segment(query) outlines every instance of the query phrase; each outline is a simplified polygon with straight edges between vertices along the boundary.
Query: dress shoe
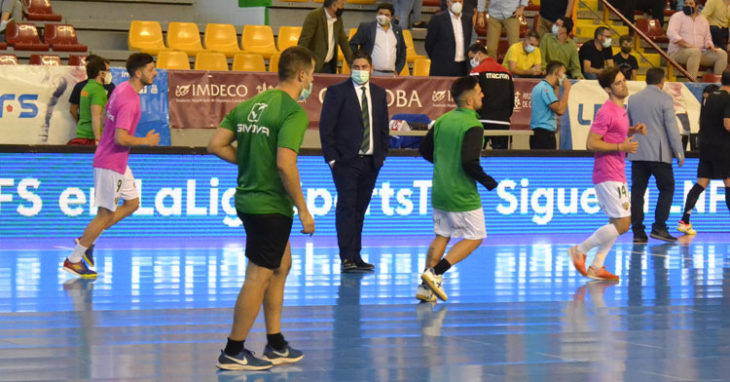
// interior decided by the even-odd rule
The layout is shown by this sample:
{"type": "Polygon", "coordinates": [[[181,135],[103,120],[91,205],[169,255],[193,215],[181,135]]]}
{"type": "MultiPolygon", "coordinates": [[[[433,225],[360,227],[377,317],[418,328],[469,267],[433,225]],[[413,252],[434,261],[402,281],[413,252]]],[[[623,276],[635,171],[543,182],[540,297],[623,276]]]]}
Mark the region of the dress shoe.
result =
{"type": "Polygon", "coordinates": [[[633,242],[635,244],[644,244],[648,243],[648,238],[645,232],[641,231],[642,232],[636,232],[634,233],[633,242]]]}
{"type": "Polygon", "coordinates": [[[356,259],[354,262],[357,267],[358,270],[367,271],[375,270],[374,269],[374,265],[363,261],[362,259],[356,259]]]}
{"type": "Polygon", "coordinates": [[[652,230],[651,234],[650,234],[652,238],[668,242],[676,242],[677,238],[669,234],[667,230],[660,230],[662,231],[656,230],[652,230]]]}
{"type": "Polygon", "coordinates": [[[351,260],[342,260],[341,265],[341,272],[344,273],[356,272],[359,271],[357,265],[351,260]]]}

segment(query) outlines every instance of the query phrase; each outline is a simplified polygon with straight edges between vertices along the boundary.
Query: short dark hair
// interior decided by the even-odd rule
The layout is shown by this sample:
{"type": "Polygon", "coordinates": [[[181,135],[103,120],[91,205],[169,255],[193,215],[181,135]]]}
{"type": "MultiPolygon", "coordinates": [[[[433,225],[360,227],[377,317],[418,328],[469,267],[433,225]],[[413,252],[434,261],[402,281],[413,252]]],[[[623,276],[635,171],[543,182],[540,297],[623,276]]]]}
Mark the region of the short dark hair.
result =
{"type": "Polygon", "coordinates": [[[634,40],[632,39],[634,38],[630,35],[623,35],[619,37],[619,43],[622,44],[625,42],[634,40]]]}
{"type": "Polygon", "coordinates": [[[301,71],[310,69],[314,67],[314,56],[310,50],[306,48],[298,46],[293,46],[286,49],[281,53],[278,66],[278,77],[280,82],[284,82],[292,79],[301,71]]]}
{"type": "Polygon", "coordinates": [[[721,77],[721,84],[724,86],[730,86],[730,70],[724,70],[721,77]]]}
{"type": "Polygon", "coordinates": [[[371,56],[367,52],[362,49],[360,49],[353,53],[352,59],[350,63],[351,67],[353,63],[356,59],[366,59],[371,66],[372,66],[372,60],[371,56]]]}
{"type": "Polygon", "coordinates": [[[473,44],[468,48],[468,52],[474,53],[474,54],[478,53],[482,53],[486,55],[487,53],[486,47],[482,44],[478,42],[473,44]]]}
{"type": "Polygon", "coordinates": [[[128,58],[126,64],[126,68],[130,76],[130,77],[134,77],[136,71],[144,67],[150,63],[154,62],[154,58],[150,55],[146,53],[132,53],[128,58]]]}
{"type": "Polygon", "coordinates": [[[664,69],[660,68],[651,68],[647,70],[646,75],[646,81],[647,85],[656,85],[660,83],[664,80],[665,76],[665,72],[664,69]]]}
{"type": "Polygon", "coordinates": [[[93,79],[97,77],[99,73],[106,70],[107,63],[104,60],[104,59],[98,56],[94,56],[92,59],[87,57],[86,62],[86,73],[88,79],[93,79]]]}
{"type": "Polygon", "coordinates": [[[383,2],[381,3],[379,3],[376,8],[376,13],[382,9],[385,9],[390,11],[392,17],[395,13],[394,7],[392,4],[383,2]]]}
{"type": "Polygon", "coordinates": [[[525,37],[532,38],[534,38],[540,41],[540,37],[538,33],[535,31],[531,29],[526,33],[525,37]]]}
{"type": "Polygon", "coordinates": [[[547,75],[556,74],[559,69],[565,66],[564,65],[564,64],[558,61],[552,61],[547,64],[546,69],[546,73],[547,75]]]}
{"type": "Polygon", "coordinates": [[[563,28],[565,28],[569,34],[571,30],[572,31],[574,25],[572,19],[568,17],[563,16],[557,19],[564,21],[563,22],[563,28]]]}
{"type": "Polygon", "coordinates": [[[452,97],[457,105],[458,106],[462,106],[462,99],[464,94],[474,89],[478,84],[478,80],[476,76],[465,76],[457,79],[452,83],[450,91],[452,97]]]}
{"type": "Polygon", "coordinates": [[[337,1],[338,0],[324,0],[324,4],[323,4],[325,8],[330,7],[331,5],[337,1]]]}
{"type": "Polygon", "coordinates": [[[599,26],[594,32],[594,39],[595,39],[602,35],[604,31],[608,31],[609,30],[608,28],[603,26],[599,26]]]}
{"type": "Polygon", "coordinates": [[[719,90],[720,87],[718,85],[714,84],[710,84],[703,89],[703,95],[706,94],[710,94],[718,90],[719,90]]]}
{"type": "Polygon", "coordinates": [[[621,73],[620,69],[616,67],[612,67],[602,70],[598,75],[598,82],[602,88],[610,88],[618,74],[621,73]]]}

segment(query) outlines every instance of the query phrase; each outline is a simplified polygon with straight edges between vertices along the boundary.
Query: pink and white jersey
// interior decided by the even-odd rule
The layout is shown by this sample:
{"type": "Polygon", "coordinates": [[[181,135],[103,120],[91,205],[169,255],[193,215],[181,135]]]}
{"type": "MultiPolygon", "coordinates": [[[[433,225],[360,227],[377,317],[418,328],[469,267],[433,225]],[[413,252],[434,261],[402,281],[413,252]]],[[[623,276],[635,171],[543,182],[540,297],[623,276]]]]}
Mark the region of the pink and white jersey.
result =
{"type": "MultiPolygon", "coordinates": [[[[626,109],[617,105],[609,99],[602,106],[599,110],[591,126],[590,131],[599,135],[603,136],[603,141],[608,143],[615,144],[623,143],[626,139],[628,135],[629,125],[629,121],[626,109]]],[[[626,183],[625,166],[626,152],[606,152],[602,153],[595,153],[593,176],[593,184],[599,184],[608,181],[613,181],[626,183]]]]}
{"type": "Polygon", "coordinates": [[[93,163],[93,167],[110,169],[124,175],[128,162],[130,147],[119,145],[115,142],[115,134],[117,129],[123,129],[128,131],[129,135],[133,136],[136,130],[141,114],[140,98],[138,94],[128,81],[115,88],[108,100],[106,108],[106,119],[104,124],[102,136],[96,150],[93,163]]]}

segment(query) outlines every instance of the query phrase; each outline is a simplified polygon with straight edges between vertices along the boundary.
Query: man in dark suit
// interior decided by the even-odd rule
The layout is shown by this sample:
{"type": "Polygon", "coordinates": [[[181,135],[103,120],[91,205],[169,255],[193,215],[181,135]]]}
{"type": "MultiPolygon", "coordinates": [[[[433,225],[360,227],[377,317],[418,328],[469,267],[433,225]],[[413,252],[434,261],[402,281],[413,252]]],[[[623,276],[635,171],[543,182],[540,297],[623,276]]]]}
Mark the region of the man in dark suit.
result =
{"type": "Polygon", "coordinates": [[[336,73],[337,69],[337,61],[338,55],[337,46],[341,48],[345,58],[349,62],[352,58],[352,51],[348,43],[348,38],[344,31],[343,23],[341,15],[344,9],[344,0],[324,0],[324,6],[312,11],[306,16],[298,43],[299,46],[307,48],[314,53],[316,60],[315,72],[322,73],[336,73]]]}
{"type": "Polygon", "coordinates": [[[373,75],[398,75],[402,70],[406,63],[406,46],[401,27],[392,23],[394,9],[392,4],[386,3],[380,3],[377,7],[377,15],[374,21],[361,23],[358,27],[357,31],[350,41],[350,45],[353,51],[362,50],[368,53],[372,57],[373,63],[373,75]]]}
{"type": "Polygon", "coordinates": [[[387,153],[389,137],[389,118],[385,89],[369,82],[372,71],[372,60],[365,51],[357,51],[351,63],[352,78],[328,87],[322,107],[319,127],[322,149],[325,161],[329,164],[338,195],[336,207],[336,225],[342,272],[355,272],[372,270],[374,266],[363,261],[360,256],[361,246],[361,236],[365,213],[369,204],[379,171],[383,164],[387,153]]]}
{"type": "Polygon", "coordinates": [[[463,0],[447,0],[448,10],[439,13],[432,17],[429,23],[425,43],[425,48],[431,60],[430,76],[463,76],[468,74],[467,49],[470,41],[473,28],[472,19],[462,15],[463,0]]]}

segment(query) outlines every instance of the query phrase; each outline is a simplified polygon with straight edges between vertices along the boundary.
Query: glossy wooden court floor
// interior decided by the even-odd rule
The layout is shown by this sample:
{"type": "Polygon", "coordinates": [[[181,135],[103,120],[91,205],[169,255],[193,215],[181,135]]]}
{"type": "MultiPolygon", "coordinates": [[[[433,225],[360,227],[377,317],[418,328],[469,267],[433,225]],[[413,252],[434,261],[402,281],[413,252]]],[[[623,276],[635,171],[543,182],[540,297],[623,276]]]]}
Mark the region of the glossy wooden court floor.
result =
{"type": "MultiPolygon", "coordinates": [[[[5,381],[510,381],[722,381],[730,380],[730,234],[702,234],[673,246],[652,240],[648,245],[632,245],[630,234],[622,237],[607,260],[607,267],[621,276],[619,284],[589,282],[572,269],[566,249],[584,236],[490,236],[476,252],[446,274],[445,287],[450,300],[436,304],[418,304],[413,296],[431,237],[372,237],[365,239],[364,257],[377,266],[374,274],[340,275],[335,239],[325,237],[293,238],[293,267],[285,289],[284,334],[293,346],[306,352],[300,363],[263,372],[219,372],[214,365],[225,340],[232,320],[232,308],[244,275],[243,241],[237,238],[184,239],[101,239],[96,246],[98,281],[76,280],[59,268],[73,243],[67,239],[26,240],[0,239],[0,380],[5,381]]],[[[246,345],[260,355],[266,342],[263,321],[260,316],[246,345]]]]}

